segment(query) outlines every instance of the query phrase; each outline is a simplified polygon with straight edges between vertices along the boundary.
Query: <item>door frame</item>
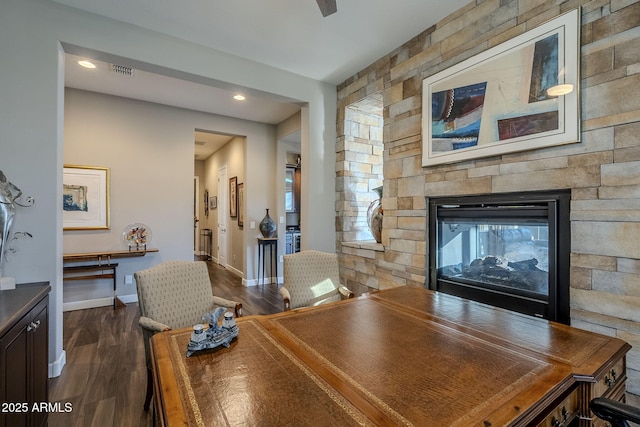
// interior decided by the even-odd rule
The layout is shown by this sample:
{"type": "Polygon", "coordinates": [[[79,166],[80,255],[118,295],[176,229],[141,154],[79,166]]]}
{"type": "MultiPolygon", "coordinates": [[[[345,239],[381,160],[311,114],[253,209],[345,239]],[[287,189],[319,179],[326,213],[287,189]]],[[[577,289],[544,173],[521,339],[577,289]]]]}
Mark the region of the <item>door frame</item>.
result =
{"type": "Polygon", "coordinates": [[[228,225],[229,219],[228,202],[228,180],[227,165],[225,164],[218,169],[218,202],[217,206],[218,216],[218,232],[217,247],[218,251],[217,256],[218,264],[226,268],[227,264],[228,244],[228,225]]]}
{"type": "Polygon", "coordinates": [[[194,255],[202,255],[200,248],[199,240],[200,234],[200,202],[200,176],[194,176],[194,228],[193,245],[193,249],[194,255]],[[197,217],[199,221],[195,221],[197,217]]]}

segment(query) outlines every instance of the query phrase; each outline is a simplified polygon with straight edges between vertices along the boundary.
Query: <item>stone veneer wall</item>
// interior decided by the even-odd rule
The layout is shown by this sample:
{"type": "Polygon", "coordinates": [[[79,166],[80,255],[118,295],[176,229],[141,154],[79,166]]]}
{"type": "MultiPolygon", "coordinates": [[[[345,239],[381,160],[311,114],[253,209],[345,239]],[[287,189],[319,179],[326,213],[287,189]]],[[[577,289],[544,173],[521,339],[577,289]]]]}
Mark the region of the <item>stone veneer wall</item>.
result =
{"type": "Polygon", "coordinates": [[[336,180],[337,201],[339,214],[336,221],[337,228],[342,234],[342,241],[360,241],[374,239],[367,224],[367,211],[370,203],[378,198],[377,194],[371,190],[383,185],[383,133],[382,96],[379,92],[345,108],[345,126],[341,144],[342,149],[338,151],[337,159],[336,180]]]}
{"type": "MultiPolygon", "coordinates": [[[[338,229],[337,242],[343,282],[357,293],[405,285],[424,286],[427,244],[425,196],[463,195],[570,188],[572,193],[571,212],[571,273],[570,284],[572,325],[625,339],[635,348],[628,355],[628,392],[640,393],[640,0],[478,0],[462,8],[338,86],[337,151],[342,157],[349,148],[344,144],[346,106],[375,93],[382,92],[384,103],[384,214],[382,246],[347,243],[338,229]],[[504,41],[578,6],[582,6],[581,51],[581,73],[582,134],[580,143],[426,168],[421,167],[421,85],[423,79],[504,41]]],[[[337,217],[342,216],[338,202],[337,217]]]]}

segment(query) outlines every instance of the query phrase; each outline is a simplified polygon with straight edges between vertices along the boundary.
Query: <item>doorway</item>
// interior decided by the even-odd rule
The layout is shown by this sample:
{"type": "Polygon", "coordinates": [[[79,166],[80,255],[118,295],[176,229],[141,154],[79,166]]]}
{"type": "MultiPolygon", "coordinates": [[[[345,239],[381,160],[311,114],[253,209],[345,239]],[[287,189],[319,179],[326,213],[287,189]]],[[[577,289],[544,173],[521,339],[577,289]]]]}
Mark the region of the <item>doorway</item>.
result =
{"type": "Polygon", "coordinates": [[[227,219],[228,194],[227,185],[228,181],[227,174],[227,166],[225,165],[218,169],[218,244],[217,248],[218,252],[218,264],[224,267],[227,266],[227,219]]]}
{"type": "Polygon", "coordinates": [[[193,246],[194,256],[201,255],[198,249],[200,247],[199,242],[199,208],[200,210],[199,201],[199,176],[194,176],[194,184],[193,188],[194,196],[193,215],[194,221],[193,242],[193,246]]]}

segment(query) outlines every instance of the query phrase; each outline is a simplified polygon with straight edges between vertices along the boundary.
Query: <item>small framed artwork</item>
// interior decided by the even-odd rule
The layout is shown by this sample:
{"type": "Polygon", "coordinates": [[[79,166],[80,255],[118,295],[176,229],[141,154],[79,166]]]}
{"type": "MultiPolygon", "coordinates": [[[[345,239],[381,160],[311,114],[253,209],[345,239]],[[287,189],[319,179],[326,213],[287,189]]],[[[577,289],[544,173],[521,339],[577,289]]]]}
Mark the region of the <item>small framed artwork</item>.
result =
{"type": "Polygon", "coordinates": [[[70,230],[110,229],[109,195],[109,169],[104,167],[65,165],[63,169],[63,230],[70,230]]]}
{"type": "Polygon", "coordinates": [[[239,227],[243,227],[244,223],[244,185],[245,184],[242,183],[238,184],[238,223],[239,227]]]}
{"type": "Polygon", "coordinates": [[[210,209],[216,209],[217,207],[217,196],[212,196],[209,200],[209,205],[210,209]]]}
{"type": "Polygon", "coordinates": [[[423,149],[422,166],[459,162],[477,158],[578,142],[580,138],[579,60],[580,50],[580,11],[575,9],[505,42],[423,80],[423,149]]]}
{"type": "Polygon", "coordinates": [[[237,218],[237,177],[233,177],[229,179],[229,190],[230,212],[230,218],[237,218]]]}

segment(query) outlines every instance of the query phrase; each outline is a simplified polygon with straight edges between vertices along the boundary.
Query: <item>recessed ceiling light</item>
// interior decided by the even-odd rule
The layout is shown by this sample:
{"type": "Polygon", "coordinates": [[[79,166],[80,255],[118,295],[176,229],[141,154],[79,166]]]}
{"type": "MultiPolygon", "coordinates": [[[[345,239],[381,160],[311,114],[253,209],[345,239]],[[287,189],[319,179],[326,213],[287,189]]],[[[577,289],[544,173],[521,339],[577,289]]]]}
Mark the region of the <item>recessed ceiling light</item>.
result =
{"type": "Polygon", "coordinates": [[[244,95],[238,94],[233,97],[235,100],[242,101],[246,99],[246,97],[244,95]]]}
{"type": "Polygon", "coordinates": [[[91,69],[95,69],[96,67],[97,66],[93,63],[89,61],[85,60],[80,60],[82,61],[78,61],[78,64],[83,67],[86,68],[91,69]]]}

